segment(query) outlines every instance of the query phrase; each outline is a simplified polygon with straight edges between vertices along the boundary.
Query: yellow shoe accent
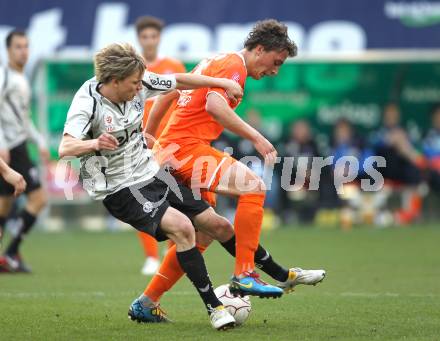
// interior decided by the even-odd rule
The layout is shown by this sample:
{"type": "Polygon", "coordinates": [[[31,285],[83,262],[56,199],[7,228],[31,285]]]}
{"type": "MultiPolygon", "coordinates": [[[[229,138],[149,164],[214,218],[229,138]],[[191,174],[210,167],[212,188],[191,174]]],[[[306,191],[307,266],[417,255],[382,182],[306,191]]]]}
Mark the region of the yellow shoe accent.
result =
{"type": "Polygon", "coordinates": [[[290,269],[289,272],[288,276],[288,280],[293,281],[298,277],[296,276],[298,276],[296,272],[290,269]]]}

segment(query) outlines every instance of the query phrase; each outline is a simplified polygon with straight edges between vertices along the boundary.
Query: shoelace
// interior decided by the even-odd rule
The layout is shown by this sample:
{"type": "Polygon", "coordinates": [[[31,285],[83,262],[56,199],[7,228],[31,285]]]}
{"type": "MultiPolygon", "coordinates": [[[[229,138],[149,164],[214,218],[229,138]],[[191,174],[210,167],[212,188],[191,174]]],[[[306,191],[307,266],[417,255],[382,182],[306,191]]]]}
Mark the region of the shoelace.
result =
{"type": "Polygon", "coordinates": [[[161,319],[166,319],[167,314],[166,313],[160,306],[161,305],[156,305],[151,311],[152,315],[158,316],[161,319]]]}
{"type": "Polygon", "coordinates": [[[210,315],[215,312],[218,311],[225,309],[223,305],[218,306],[214,308],[212,307],[210,306],[212,305],[208,305],[208,314],[210,315]]]}
{"type": "Polygon", "coordinates": [[[263,281],[260,277],[260,275],[256,272],[255,271],[251,273],[248,273],[249,277],[250,277],[254,278],[257,283],[264,285],[268,285],[268,283],[263,281]]]}

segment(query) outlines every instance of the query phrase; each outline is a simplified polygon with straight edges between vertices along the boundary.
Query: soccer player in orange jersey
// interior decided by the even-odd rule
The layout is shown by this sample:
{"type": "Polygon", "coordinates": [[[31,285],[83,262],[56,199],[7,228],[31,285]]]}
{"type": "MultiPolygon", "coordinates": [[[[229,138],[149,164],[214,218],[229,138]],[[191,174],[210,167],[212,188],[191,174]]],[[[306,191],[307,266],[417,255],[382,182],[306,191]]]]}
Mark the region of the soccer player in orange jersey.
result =
{"type": "MultiPolygon", "coordinates": [[[[226,239],[217,238],[225,249],[236,257],[234,275],[231,281],[231,290],[242,295],[254,295],[262,297],[280,297],[284,289],[291,288],[298,284],[315,284],[324,278],[326,271],[320,270],[284,269],[274,262],[269,254],[259,244],[265,194],[264,181],[242,163],[237,161],[229,155],[210,146],[211,142],[219,137],[225,128],[253,143],[256,149],[268,163],[274,163],[277,153],[272,144],[255,129],[242,120],[234,111],[239,103],[232,101],[222,89],[212,88],[193,91],[182,91],[177,105],[163,132],[157,129],[165,110],[173,99],[180,95],[176,92],[168,94],[156,100],[145,128],[146,137],[160,135],[155,147],[157,157],[160,163],[171,166],[174,175],[182,182],[193,189],[194,194],[199,194],[213,206],[215,206],[215,192],[236,197],[238,202],[234,224],[235,234],[226,239]],[[267,273],[279,281],[278,287],[270,285],[260,280],[255,271],[255,262],[267,273]]],[[[265,76],[276,75],[287,57],[296,55],[296,47],[287,34],[287,27],[275,20],[266,20],[256,24],[244,43],[244,49],[239,52],[218,55],[213,58],[202,61],[193,71],[194,73],[232,79],[239,83],[244,90],[246,77],[251,77],[258,80],[265,76]]],[[[170,248],[157,275],[156,274],[143,294],[156,302],[184,273],[178,268],[174,249],[170,248]]],[[[210,242],[209,237],[197,240],[199,249],[203,251],[210,242]]],[[[214,230],[211,236],[215,236],[214,230]]]]}
{"type": "MultiPolygon", "coordinates": [[[[145,60],[148,71],[158,74],[164,74],[185,73],[186,69],[180,61],[169,57],[158,57],[158,51],[162,30],[164,26],[164,22],[158,18],[150,16],[144,16],[137,19],[135,23],[138,41],[142,49],[142,55],[145,60]]],[[[140,272],[145,275],[153,275],[159,269],[159,252],[158,243],[154,238],[147,234],[142,232],[137,232],[140,241],[143,247],[146,260],[140,272]]],[[[158,131],[162,131],[178,100],[174,100],[170,107],[166,112],[160,125],[158,131]]],[[[145,104],[144,111],[144,124],[147,120],[148,114],[154,101],[153,99],[148,99],[145,104]]],[[[173,243],[170,239],[167,244],[172,247],[173,243]]]]}

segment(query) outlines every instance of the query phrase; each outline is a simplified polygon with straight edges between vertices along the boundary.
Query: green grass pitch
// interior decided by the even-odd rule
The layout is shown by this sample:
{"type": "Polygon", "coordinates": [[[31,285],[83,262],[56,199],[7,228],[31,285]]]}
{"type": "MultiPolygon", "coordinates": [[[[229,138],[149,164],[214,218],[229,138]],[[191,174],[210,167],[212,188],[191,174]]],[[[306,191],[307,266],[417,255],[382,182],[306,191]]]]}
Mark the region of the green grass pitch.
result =
{"type": "MultiPolygon", "coordinates": [[[[148,280],[139,273],[142,262],[142,253],[135,233],[100,233],[68,232],[57,234],[35,233],[25,240],[23,252],[35,273],[31,275],[0,275],[0,340],[233,340],[425,340],[440,340],[440,228],[419,226],[412,228],[402,228],[379,230],[364,228],[348,232],[303,228],[284,228],[262,236],[262,243],[278,261],[287,266],[301,266],[305,268],[326,268],[328,275],[324,282],[315,287],[298,287],[296,291],[277,300],[252,299],[253,309],[249,320],[244,326],[225,332],[218,332],[212,329],[200,300],[187,279],[183,279],[162,299],[162,305],[175,323],[166,325],[137,324],[127,319],[127,310],[132,300],[141,293],[148,280]]],[[[216,244],[207,251],[205,258],[214,286],[227,283],[233,267],[233,259],[216,244]]]]}

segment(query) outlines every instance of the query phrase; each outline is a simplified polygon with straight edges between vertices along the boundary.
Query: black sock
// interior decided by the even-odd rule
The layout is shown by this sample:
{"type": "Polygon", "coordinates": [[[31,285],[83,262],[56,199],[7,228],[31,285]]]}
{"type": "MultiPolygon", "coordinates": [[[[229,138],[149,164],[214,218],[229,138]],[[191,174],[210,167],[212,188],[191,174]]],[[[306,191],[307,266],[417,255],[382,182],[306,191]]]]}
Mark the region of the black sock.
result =
{"type": "Polygon", "coordinates": [[[210,280],[203,257],[197,248],[193,247],[192,249],[180,252],[176,252],[177,258],[181,267],[197,290],[205,305],[209,313],[212,308],[222,305],[216,296],[213,290],[211,281],[210,280]]]}
{"type": "Polygon", "coordinates": [[[18,230],[18,234],[12,239],[5,253],[10,256],[14,256],[18,254],[20,245],[22,241],[25,234],[27,234],[34,224],[36,219],[36,217],[25,209],[19,214],[18,218],[20,225],[18,230]]]}
{"type": "MultiPolygon", "coordinates": [[[[254,258],[255,263],[257,267],[270,276],[274,279],[283,282],[287,280],[288,276],[288,270],[284,268],[280,265],[275,262],[270,254],[260,245],[259,245],[255,253],[254,258]]],[[[219,243],[235,258],[235,235],[231,239],[223,243],[219,243]]]]}

